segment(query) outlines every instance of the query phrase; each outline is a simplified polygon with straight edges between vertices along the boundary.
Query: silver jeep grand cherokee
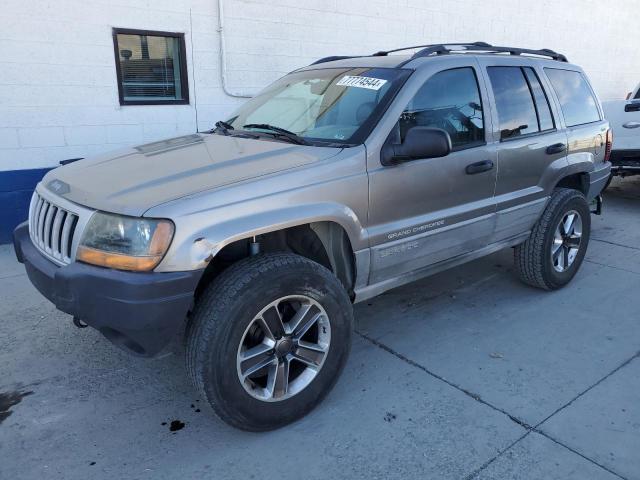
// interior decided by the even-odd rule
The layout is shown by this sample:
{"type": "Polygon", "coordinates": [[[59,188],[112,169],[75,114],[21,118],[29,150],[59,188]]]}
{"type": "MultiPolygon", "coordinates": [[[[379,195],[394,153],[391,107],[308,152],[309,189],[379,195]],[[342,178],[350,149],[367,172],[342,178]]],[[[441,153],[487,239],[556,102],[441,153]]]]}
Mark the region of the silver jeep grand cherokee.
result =
{"type": "Polygon", "coordinates": [[[60,167],[47,174],[33,194],[29,219],[14,232],[16,252],[34,285],[61,310],[74,316],[75,325],[94,327],[115,344],[143,357],[156,354],[174,338],[184,335],[187,369],[196,387],[221,419],[244,430],[269,430],[298,419],[320,402],[337,380],[349,353],[353,320],[352,305],[400,285],[507,247],[514,247],[516,272],[525,283],[548,290],[560,288],[572,280],[584,257],[590,234],[590,202],[601,206],[599,194],[610,173],[611,134],[599,102],[582,70],[551,50],[525,50],[478,43],[417,46],[412,56],[382,51],[370,56],[325,58],[280,78],[210,131],[144,145],[60,167]]]}

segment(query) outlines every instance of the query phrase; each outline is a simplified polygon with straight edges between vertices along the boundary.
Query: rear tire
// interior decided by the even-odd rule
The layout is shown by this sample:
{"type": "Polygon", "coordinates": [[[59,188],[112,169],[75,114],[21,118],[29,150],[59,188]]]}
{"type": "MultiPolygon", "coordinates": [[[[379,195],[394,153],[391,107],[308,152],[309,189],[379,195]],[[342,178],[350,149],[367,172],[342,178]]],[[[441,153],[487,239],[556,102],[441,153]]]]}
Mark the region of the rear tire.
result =
{"type": "Polygon", "coordinates": [[[548,205],[534,227],[528,239],[514,248],[514,261],[517,274],[523,282],[532,286],[548,290],[554,290],[565,286],[576,274],[582,262],[587,249],[590,235],[590,212],[588,204],[583,194],[575,189],[559,188],[554,191],[548,205]]]}
{"type": "Polygon", "coordinates": [[[188,372],[196,388],[209,403],[217,416],[232,426],[245,430],[264,431],[281,427],[302,417],[314,408],[333,387],[343,369],[350,349],[353,320],[352,306],[346,291],[336,277],[326,268],[301,256],[287,253],[259,255],[245,259],[229,267],[206,288],[195,307],[187,340],[186,359],[188,372]]]}

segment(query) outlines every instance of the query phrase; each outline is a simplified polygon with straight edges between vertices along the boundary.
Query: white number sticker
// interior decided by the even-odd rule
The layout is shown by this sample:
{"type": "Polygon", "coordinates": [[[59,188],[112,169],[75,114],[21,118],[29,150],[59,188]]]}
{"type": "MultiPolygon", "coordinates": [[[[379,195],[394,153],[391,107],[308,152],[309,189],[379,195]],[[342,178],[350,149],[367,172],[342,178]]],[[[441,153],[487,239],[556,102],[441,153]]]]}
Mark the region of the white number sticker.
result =
{"type": "Polygon", "coordinates": [[[336,83],[336,85],[341,86],[353,87],[369,89],[374,90],[379,90],[388,80],[374,78],[370,77],[356,76],[345,76],[336,83]]]}

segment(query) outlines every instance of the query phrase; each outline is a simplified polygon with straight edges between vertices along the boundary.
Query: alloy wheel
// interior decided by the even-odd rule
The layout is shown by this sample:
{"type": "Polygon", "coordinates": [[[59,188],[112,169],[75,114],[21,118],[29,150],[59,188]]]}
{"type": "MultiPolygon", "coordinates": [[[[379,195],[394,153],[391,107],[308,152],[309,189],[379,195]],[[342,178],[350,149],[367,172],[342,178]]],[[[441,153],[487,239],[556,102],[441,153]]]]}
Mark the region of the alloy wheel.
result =
{"type": "Polygon", "coordinates": [[[251,321],[244,333],[237,352],[237,371],[239,379],[245,390],[254,398],[264,401],[282,401],[295,395],[308,386],[319,373],[328,354],[331,338],[331,332],[329,318],[320,304],[310,297],[299,295],[282,297],[272,302],[260,311],[251,321]]]}
{"type": "Polygon", "coordinates": [[[558,272],[562,273],[569,269],[575,260],[580,248],[582,236],[582,219],[579,213],[572,209],[563,216],[556,229],[551,247],[551,256],[554,269],[558,272]]]}

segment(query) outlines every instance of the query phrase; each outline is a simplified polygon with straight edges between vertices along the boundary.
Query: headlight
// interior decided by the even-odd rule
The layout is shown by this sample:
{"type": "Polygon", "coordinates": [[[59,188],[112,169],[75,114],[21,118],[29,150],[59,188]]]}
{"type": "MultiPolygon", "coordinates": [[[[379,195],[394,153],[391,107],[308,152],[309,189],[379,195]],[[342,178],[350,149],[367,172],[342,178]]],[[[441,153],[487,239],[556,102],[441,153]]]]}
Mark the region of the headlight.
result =
{"type": "Polygon", "coordinates": [[[174,225],[170,220],[129,217],[97,212],[91,218],[85,229],[76,254],[76,259],[86,263],[115,269],[139,271],[149,271],[157,266],[166,252],[171,242],[174,232],[174,225]]]}

